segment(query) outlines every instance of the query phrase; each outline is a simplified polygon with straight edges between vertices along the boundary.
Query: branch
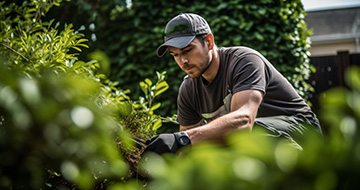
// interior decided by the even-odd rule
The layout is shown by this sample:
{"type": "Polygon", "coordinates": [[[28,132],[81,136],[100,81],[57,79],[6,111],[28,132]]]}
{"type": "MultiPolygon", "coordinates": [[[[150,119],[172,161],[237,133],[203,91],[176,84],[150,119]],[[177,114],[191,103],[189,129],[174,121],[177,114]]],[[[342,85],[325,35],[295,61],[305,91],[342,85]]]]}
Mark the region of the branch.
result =
{"type": "Polygon", "coordinates": [[[29,59],[24,56],[9,46],[3,43],[0,43],[0,44],[9,49],[15,53],[20,56],[24,59],[29,62],[29,59]]]}
{"type": "Polygon", "coordinates": [[[170,118],[167,118],[160,116],[160,119],[163,120],[174,123],[175,124],[180,124],[178,122],[170,118]]]}

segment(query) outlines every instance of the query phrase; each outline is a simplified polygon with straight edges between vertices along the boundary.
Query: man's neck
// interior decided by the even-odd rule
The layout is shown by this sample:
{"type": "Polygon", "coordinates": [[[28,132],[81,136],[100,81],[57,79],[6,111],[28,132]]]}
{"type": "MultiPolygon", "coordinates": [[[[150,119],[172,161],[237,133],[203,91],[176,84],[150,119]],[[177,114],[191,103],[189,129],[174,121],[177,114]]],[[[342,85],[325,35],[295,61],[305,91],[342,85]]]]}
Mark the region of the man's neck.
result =
{"type": "Polygon", "coordinates": [[[211,50],[212,58],[211,62],[209,66],[209,67],[206,72],[202,74],[202,77],[207,80],[209,84],[214,80],[217,74],[219,67],[220,61],[218,49],[215,46],[215,48],[211,50]]]}

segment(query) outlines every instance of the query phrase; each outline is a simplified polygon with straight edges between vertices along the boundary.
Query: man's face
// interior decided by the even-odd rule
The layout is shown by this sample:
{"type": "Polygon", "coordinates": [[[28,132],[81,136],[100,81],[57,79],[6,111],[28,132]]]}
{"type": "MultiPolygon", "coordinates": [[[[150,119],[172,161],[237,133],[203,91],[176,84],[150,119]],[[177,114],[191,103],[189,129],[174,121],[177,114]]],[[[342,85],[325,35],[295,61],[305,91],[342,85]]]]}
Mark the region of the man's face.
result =
{"type": "Polygon", "coordinates": [[[181,69],[187,73],[189,77],[194,78],[200,77],[208,68],[210,64],[211,59],[211,55],[209,50],[207,44],[203,45],[199,40],[198,38],[195,38],[188,46],[182,49],[174,48],[176,47],[170,47],[169,45],[168,49],[170,53],[174,58],[177,63],[181,69]]]}

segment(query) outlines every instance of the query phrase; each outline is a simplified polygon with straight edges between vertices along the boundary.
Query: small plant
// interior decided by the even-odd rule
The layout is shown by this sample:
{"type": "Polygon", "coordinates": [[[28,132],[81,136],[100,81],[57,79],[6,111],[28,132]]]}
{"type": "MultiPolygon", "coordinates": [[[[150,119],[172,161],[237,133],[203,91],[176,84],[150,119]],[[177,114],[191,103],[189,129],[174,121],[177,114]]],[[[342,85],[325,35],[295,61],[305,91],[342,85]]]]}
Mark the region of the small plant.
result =
{"type": "MultiPolygon", "coordinates": [[[[161,106],[160,102],[155,103],[155,98],[168,89],[168,85],[165,80],[165,76],[166,72],[161,73],[157,72],[157,82],[154,84],[151,80],[147,78],[139,83],[141,89],[144,93],[145,97],[139,97],[139,100],[133,102],[129,101],[125,101],[121,102],[122,107],[121,110],[120,119],[125,130],[127,130],[132,137],[131,138],[143,141],[155,135],[157,130],[162,126],[162,117],[154,112],[157,109],[161,106]]],[[[119,141],[120,148],[131,169],[130,176],[132,178],[138,178],[142,175],[138,171],[138,163],[141,157],[141,153],[142,153],[145,147],[141,143],[137,146],[127,146],[120,142],[119,141]]]]}
{"type": "Polygon", "coordinates": [[[154,116],[154,111],[160,107],[161,103],[160,102],[154,103],[155,98],[162,93],[167,90],[169,86],[165,80],[165,76],[166,72],[165,71],[161,73],[157,72],[156,71],[158,81],[153,85],[152,81],[146,77],[145,81],[140,82],[140,86],[142,91],[145,95],[145,99],[144,97],[140,97],[139,101],[135,103],[135,108],[139,108],[146,111],[151,115],[153,115],[150,119],[152,122],[152,124],[148,123],[146,129],[149,130],[154,130],[156,131],[161,125],[161,120],[159,116],[154,116]]]}

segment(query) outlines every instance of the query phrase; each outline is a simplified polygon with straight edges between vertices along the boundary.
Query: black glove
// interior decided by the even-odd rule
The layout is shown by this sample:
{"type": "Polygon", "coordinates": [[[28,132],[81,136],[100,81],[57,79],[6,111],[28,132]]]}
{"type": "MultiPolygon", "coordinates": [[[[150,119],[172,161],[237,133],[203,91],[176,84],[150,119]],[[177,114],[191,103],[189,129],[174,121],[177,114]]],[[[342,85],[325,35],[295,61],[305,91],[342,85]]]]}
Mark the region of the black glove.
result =
{"type": "Polygon", "coordinates": [[[159,154],[170,153],[175,153],[183,146],[190,144],[191,142],[186,132],[178,132],[174,133],[166,133],[157,135],[147,140],[146,140],[145,144],[148,145],[144,151],[144,153],[148,151],[151,151],[159,154]]]}

